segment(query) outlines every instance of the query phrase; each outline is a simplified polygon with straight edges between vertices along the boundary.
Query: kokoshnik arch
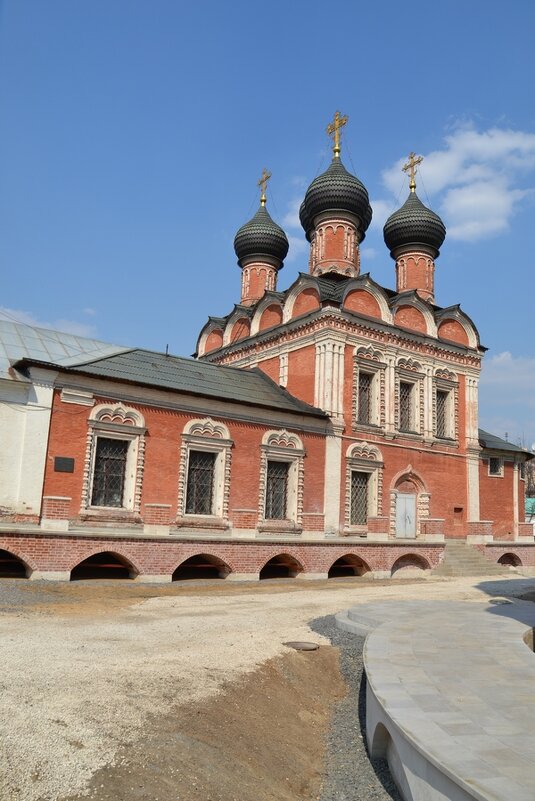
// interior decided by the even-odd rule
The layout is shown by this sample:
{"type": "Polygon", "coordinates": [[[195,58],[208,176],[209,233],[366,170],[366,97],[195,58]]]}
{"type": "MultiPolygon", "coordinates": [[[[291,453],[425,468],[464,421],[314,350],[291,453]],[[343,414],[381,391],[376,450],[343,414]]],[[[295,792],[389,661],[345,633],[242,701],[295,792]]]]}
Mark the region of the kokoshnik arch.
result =
{"type": "MultiPolygon", "coordinates": [[[[266,185],[271,175],[263,170],[259,210],[236,234],[234,245],[242,276],[240,300],[226,316],[209,317],[198,338],[196,360],[93,343],[59,358],[43,358],[41,350],[27,346],[2,381],[4,396],[16,386],[28,415],[37,392],[42,413],[32,441],[23,442],[12,426],[10,435],[24,471],[25,454],[32,452],[31,480],[11,477],[10,496],[2,500],[0,548],[25,564],[28,575],[66,577],[87,558],[147,580],[170,580],[199,563],[230,579],[281,573],[304,577],[335,575],[340,564],[358,574],[390,575],[395,565],[432,568],[442,560],[445,537],[475,543],[490,557],[501,542],[513,544],[523,563],[535,565],[532,528],[523,523],[524,464],[531,454],[478,429],[478,381],[484,350],[475,325],[458,305],[444,308],[436,303],[434,272],[447,231],[440,217],[423,204],[416,193],[416,174],[421,158],[411,153],[404,169],[409,175],[408,200],[385,222],[383,239],[395,264],[395,290],[382,287],[361,270],[360,248],[373,215],[366,187],[342,164],[340,136],[347,119],[337,112],[327,131],[334,139],[332,163],[308,187],[299,214],[310,248],[308,268],[282,292],[277,286],[288,248],[288,237],[266,210],[266,185]]],[[[6,399],[0,422],[4,427],[12,409],[6,399]]],[[[2,341],[9,358],[9,336],[2,341]]]]}

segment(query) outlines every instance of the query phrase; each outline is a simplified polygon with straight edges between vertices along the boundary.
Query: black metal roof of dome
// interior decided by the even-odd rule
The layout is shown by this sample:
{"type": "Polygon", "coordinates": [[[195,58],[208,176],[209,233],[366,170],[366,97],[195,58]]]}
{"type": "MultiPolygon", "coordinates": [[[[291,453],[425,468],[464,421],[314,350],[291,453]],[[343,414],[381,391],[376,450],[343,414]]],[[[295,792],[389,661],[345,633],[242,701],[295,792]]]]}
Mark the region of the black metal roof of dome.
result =
{"type": "Polygon", "coordinates": [[[444,223],[438,215],[426,207],[417,196],[415,191],[411,191],[403,206],[392,214],[387,220],[383,229],[384,240],[391,253],[400,246],[409,245],[423,245],[435,249],[437,256],[445,238],[446,230],[444,223]]]}
{"type": "Polygon", "coordinates": [[[273,221],[265,206],[261,205],[253,218],[242,226],[238,231],[234,240],[234,247],[240,267],[243,259],[250,256],[259,256],[270,257],[282,262],[288,253],[289,243],[286,235],[282,228],[273,221]]]}
{"type": "Polygon", "coordinates": [[[309,241],[312,233],[314,218],[319,214],[326,211],[347,211],[358,217],[361,222],[360,229],[363,239],[372,217],[372,211],[367,190],[358,178],[347,171],[339,157],[335,156],[327,170],[312,181],[306,192],[304,200],[300,208],[300,218],[301,224],[309,241]]]}

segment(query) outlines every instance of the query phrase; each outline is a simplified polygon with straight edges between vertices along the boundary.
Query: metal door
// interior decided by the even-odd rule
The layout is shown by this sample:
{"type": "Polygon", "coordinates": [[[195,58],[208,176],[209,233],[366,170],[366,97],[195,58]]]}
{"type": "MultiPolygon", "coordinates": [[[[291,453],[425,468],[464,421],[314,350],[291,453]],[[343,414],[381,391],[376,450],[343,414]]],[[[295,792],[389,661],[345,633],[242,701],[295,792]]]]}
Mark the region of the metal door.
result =
{"type": "Polygon", "coordinates": [[[396,537],[403,538],[416,538],[416,495],[412,494],[398,493],[396,501],[396,537]]]}

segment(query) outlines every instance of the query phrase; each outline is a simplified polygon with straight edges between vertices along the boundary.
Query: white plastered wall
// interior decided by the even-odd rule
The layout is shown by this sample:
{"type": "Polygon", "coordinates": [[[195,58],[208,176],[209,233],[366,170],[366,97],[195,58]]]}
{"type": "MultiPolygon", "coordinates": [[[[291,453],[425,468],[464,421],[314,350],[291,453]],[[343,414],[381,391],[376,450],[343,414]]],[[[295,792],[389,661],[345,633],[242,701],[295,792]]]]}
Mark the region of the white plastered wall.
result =
{"type": "Polygon", "coordinates": [[[19,382],[9,379],[0,380],[0,505],[2,514],[39,515],[40,511],[51,410],[54,380],[57,374],[43,369],[31,368],[31,383],[19,382]]]}

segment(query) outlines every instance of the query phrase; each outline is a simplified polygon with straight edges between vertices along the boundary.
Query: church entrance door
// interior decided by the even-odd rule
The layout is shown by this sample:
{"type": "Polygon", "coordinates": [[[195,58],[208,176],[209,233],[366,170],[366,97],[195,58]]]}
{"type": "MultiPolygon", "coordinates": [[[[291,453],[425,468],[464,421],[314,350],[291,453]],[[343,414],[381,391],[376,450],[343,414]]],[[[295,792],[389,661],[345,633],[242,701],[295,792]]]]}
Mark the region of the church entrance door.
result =
{"type": "Polygon", "coordinates": [[[416,538],[416,494],[397,493],[396,502],[396,537],[401,538],[416,538]]]}

